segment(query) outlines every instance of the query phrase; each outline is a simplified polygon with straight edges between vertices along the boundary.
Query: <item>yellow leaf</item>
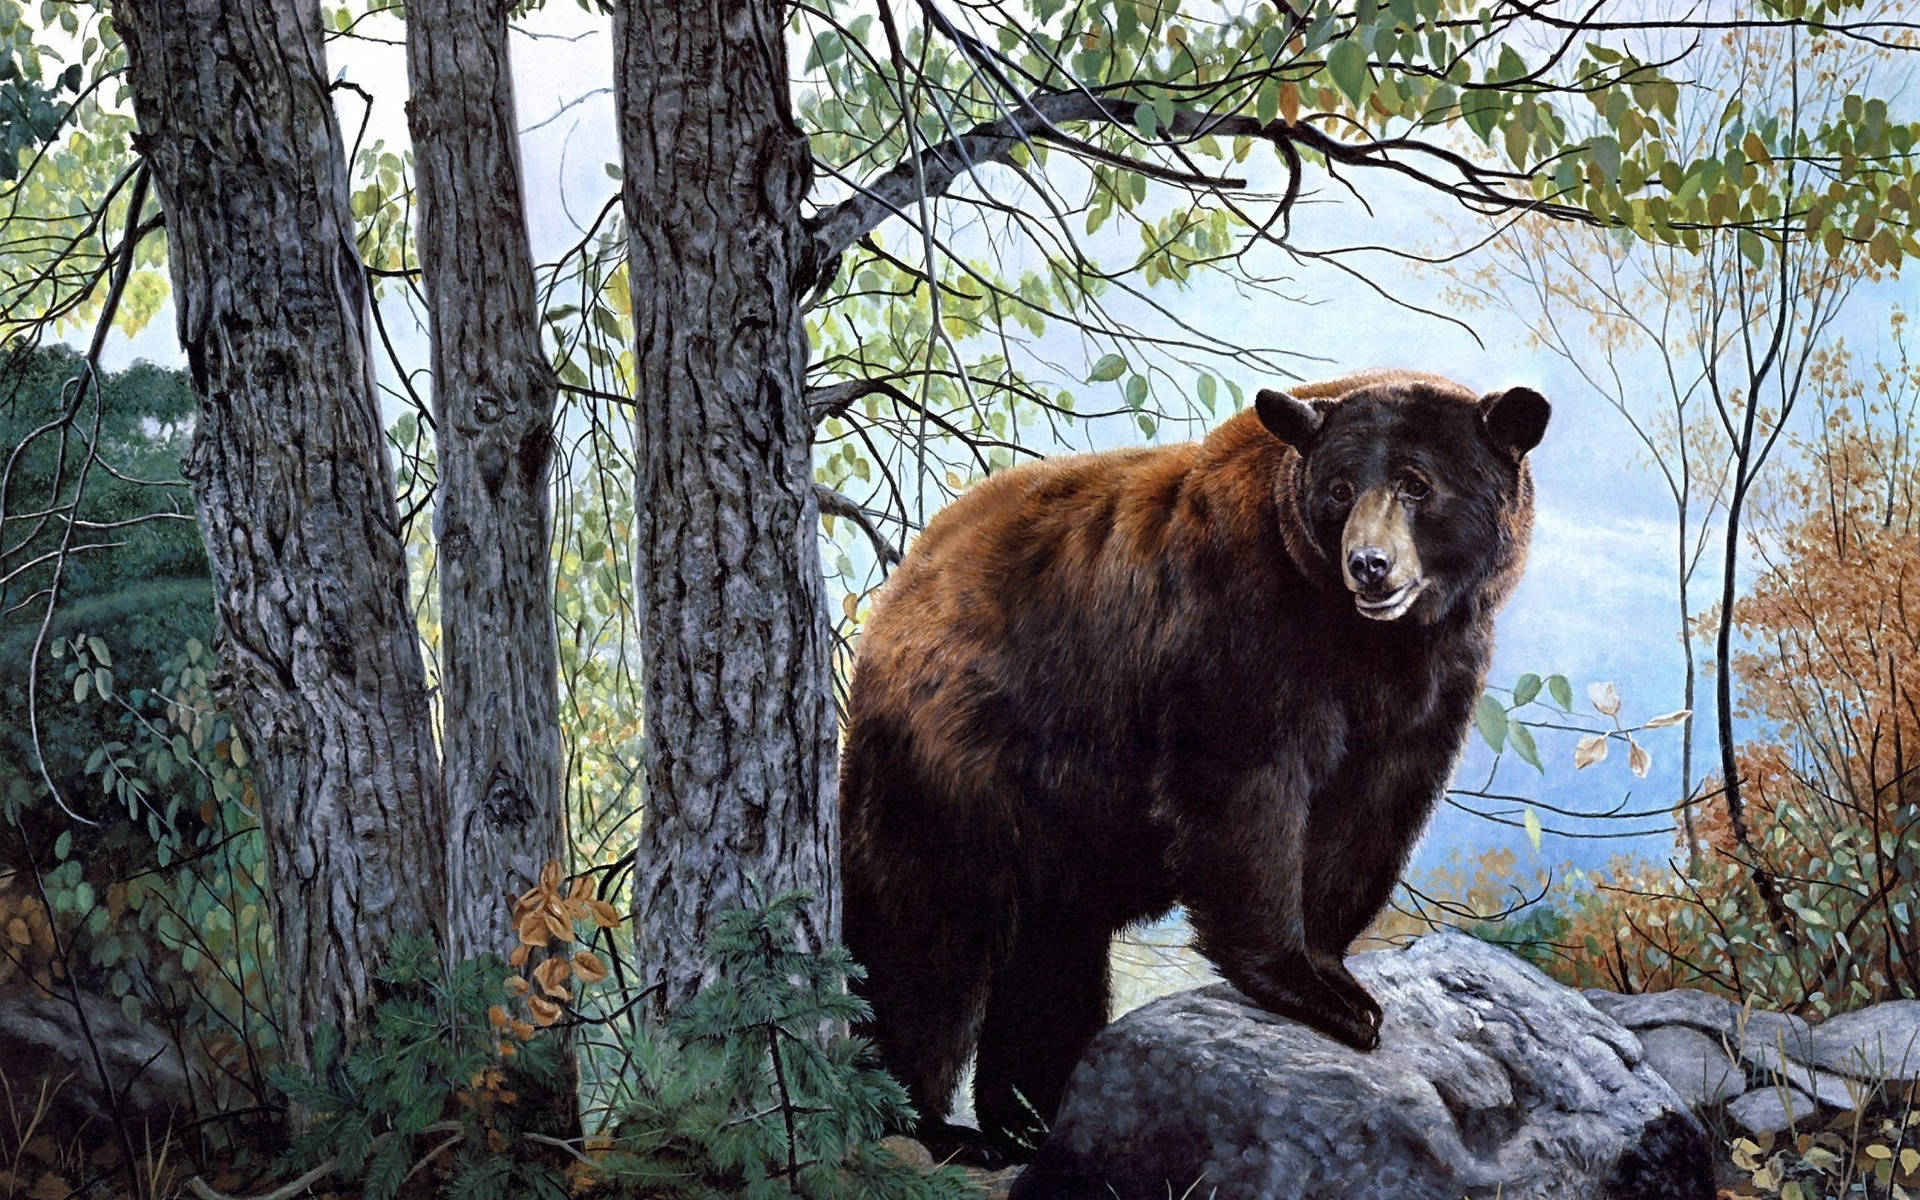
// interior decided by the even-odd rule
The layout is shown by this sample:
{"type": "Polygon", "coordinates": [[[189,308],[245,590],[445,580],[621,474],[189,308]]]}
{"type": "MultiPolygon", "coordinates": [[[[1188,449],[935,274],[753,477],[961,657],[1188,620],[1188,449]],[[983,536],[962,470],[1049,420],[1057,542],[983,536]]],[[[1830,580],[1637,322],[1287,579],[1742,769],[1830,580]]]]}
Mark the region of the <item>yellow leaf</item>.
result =
{"type": "Polygon", "coordinates": [[[1621,700],[1614,684],[1610,682],[1590,683],[1587,690],[1590,701],[1595,709],[1603,715],[1611,717],[1616,716],[1620,710],[1621,700]]]}
{"type": "Polygon", "coordinates": [[[1661,728],[1681,724],[1692,715],[1692,710],[1684,709],[1658,716],[1649,720],[1643,724],[1642,728],[1661,728]]]}
{"type": "Polygon", "coordinates": [[[1912,1148],[1905,1148],[1900,1153],[1899,1159],[1901,1172],[1912,1173],[1920,1169],[1920,1151],[1912,1148]]]}
{"type": "Polygon", "coordinates": [[[588,901],[589,910],[596,925],[601,928],[614,928],[621,924],[621,918],[617,910],[609,903],[599,900],[588,901]]]}
{"type": "Polygon", "coordinates": [[[1645,778],[1650,768],[1651,762],[1649,753],[1633,739],[1629,738],[1629,768],[1636,777],[1645,778]]]}
{"type": "Polygon", "coordinates": [[[1870,1143],[1864,1149],[1864,1153],[1869,1157],[1879,1160],[1890,1159],[1894,1152],[1888,1147],[1878,1143],[1870,1143]]]}
{"type": "Polygon", "coordinates": [[[563,868],[558,858],[550,858],[541,869],[539,877],[539,885],[549,891],[558,891],[563,879],[563,868]]]}
{"type": "Polygon", "coordinates": [[[1283,119],[1290,124],[1297,122],[1300,109],[1301,97],[1299,89],[1294,83],[1289,81],[1283,84],[1278,94],[1278,110],[1283,119]]]}
{"type": "Polygon", "coordinates": [[[574,880],[569,892],[569,899],[577,901],[583,901],[591,898],[594,893],[594,883],[592,875],[583,873],[574,880]]]}

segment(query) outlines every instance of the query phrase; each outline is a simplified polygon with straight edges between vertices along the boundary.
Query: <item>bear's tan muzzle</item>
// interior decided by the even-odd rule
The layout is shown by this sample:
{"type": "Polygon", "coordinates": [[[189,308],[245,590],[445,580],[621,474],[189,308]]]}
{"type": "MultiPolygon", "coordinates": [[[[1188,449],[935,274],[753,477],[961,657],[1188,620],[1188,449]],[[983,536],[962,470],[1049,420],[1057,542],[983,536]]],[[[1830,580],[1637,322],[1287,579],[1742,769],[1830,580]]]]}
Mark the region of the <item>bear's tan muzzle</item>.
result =
{"type": "Polygon", "coordinates": [[[1344,527],[1341,558],[1343,580],[1354,596],[1356,609],[1363,615],[1376,620],[1394,620],[1408,612],[1425,585],[1411,524],[1411,511],[1391,486],[1377,486],[1366,491],[1357,498],[1344,527]]]}

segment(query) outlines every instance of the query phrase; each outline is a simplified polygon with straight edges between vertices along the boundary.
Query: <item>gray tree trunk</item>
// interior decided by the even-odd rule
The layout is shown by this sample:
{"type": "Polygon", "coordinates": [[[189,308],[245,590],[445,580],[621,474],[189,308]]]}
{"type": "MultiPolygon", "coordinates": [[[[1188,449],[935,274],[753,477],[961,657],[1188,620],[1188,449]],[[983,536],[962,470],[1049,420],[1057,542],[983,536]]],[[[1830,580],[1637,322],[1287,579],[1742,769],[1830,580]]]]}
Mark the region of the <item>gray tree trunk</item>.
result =
{"type": "Polygon", "coordinates": [[[614,12],[615,78],[636,343],[639,548],[637,575],[648,751],[647,790],[636,881],[636,953],[647,982],[665,981],[667,1001],[688,996],[704,974],[701,940],[716,910],[796,886],[814,892],[810,934],[816,939],[838,937],[836,766],[826,618],[803,378],[807,350],[799,303],[813,269],[800,209],[812,175],[809,149],[791,114],[782,4],[775,0],[638,5],[626,0],[614,12]]]}
{"type": "Polygon", "coordinates": [[[125,43],[140,140],[164,209],[179,333],[202,405],[188,466],[219,590],[220,653],[231,678],[225,692],[252,757],[267,855],[284,1034],[297,1061],[321,1021],[353,1030],[372,992],[372,973],[395,932],[433,933],[446,896],[445,822],[418,638],[405,596],[406,570],[368,350],[366,289],[349,208],[349,182],[324,64],[318,0],[115,0],[114,14],[125,43]]]}
{"type": "Polygon", "coordinates": [[[455,957],[512,948],[512,929],[501,891],[524,892],[550,857],[566,861],[554,622],[549,581],[551,427],[558,390],[540,341],[508,47],[507,5],[466,0],[413,0],[408,6],[409,113],[420,214],[416,237],[428,303],[438,471],[435,508],[443,645],[441,706],[443,778],[449,816],[448,908],[450,949],[455,957]]]}

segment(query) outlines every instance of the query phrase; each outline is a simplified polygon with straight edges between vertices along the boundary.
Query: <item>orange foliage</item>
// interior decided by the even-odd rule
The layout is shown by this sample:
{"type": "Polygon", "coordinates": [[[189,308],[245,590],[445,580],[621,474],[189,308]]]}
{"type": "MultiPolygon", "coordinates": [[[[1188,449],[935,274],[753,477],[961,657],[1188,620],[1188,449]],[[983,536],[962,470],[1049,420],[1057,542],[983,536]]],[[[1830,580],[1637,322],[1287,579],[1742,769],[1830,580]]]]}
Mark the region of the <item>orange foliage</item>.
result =
{"type": "MultiPolygon", "coordinates": [[[[1822,419],[1817,431],[1795,443],[1798,463],[1778,476],[1755,514],[1749,551],[1757,576],[1733,613],[1746,647],[1734,658],[1744,717],[1762,728],[1737,754],[1757,865],[1735,841],[1723,804],[1698,805],[1693,829],[1706,853],[1690,868],[1681,854],[1668,864],[1616,861],[1590,890],[1553,903],[1553,971],[1570,984],[1631,991],[1698,986],[1775,1008],[1822,1013],[1880,999],[1920,993],[1920,618],[1920,367],[1907,359],[1904,316],[1894,314],[1895,360],[1858,373],[1843,345],[1813,356],[1805,386],[1822,419]],[[1783,932],[1766,918],[1752,882],[1756,865],[1778,881],[1791,922],[1783,932]]],[[[1512,864],[1482,861],[1477,876],[1447,893],[1488,899],[1492,884],[1512,877],[1512,864]]]]}
{"type": "MultiPolygon", "coordinates": [[[[613,929],[622,922],[613,906],[595,896],[591,872],[575,877],[569,888],[559,860],[547,861],[535,886],[515,899],[511,910],[519,942],[510,953],[509,965],[524,970],[537,950],[544,954],[531,971],[532,988],[524,975],[508,978],[508,994],[523,1000],[538,1026],[554,1025],[566,1012],[565,1003],[571,999],[573,977],[588,985],[609,977],[607,965],[594,953],[583,948],[568,955],[565,945],[573,939],[575,922],[588,920],[598,929],[613,929]]],[[[513,1021],[517,1033],[524,1023],[513,1021]]]]}

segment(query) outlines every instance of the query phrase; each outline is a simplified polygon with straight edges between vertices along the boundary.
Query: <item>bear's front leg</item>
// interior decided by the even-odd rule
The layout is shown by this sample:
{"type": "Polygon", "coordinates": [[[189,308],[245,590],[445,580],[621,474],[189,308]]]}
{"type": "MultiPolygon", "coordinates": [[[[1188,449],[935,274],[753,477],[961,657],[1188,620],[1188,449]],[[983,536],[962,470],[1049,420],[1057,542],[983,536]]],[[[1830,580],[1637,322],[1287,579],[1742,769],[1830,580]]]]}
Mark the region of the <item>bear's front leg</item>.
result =
{"type": "Polygon", "coordinates": [[[1226,979],[1264,1009],[1299,1021],[1357,1050],[1371,1050],[1378,1044],[1381,1009],[1336,956],[1310,946],[1307,931],[1314,917],[1305,910],[1304,889],[1308,791],[1298,773],[1272,766],[1244,772],[1202,819],[1174,822],[1173,868],[1196,934],[1196,947],[1216,964],[1226,979]]]}

